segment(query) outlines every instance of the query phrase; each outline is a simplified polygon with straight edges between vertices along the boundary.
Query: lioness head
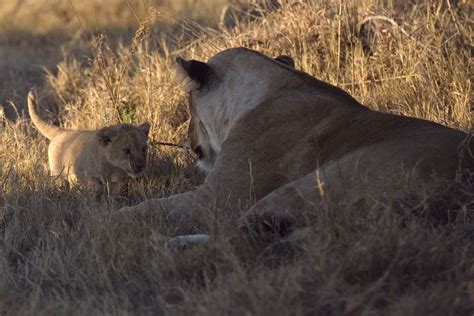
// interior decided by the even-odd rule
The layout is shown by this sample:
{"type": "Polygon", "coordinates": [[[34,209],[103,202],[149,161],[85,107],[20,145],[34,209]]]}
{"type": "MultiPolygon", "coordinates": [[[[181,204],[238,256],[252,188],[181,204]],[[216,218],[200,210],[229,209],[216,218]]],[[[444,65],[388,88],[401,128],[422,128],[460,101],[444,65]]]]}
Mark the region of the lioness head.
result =
{"type": "Polygon", "coordinates": [[[97,133],[97,135],[99,142],[103,148],[107,160],[113,165],[127,172],[130,177],[134,178],[142,175],[145,170],[147,153],[147,141],[149,130],[149,123],[144,123],[144,124],[137,126],[125,124],[116,125],[102,128],[97,133]]]}
{"type": "Polygon", "coordinates": [[[295,64],[292,58],[282,55],[273,59],[259,53],[243,48],[235,48],[221,52],[210,59],[207,63],[194,60],[185,60],[179,57],[177,59],[179,73],[183,76],[189,96],[189,103],[191,118],[188,133],[192,149],[198,156],[197,167],[205,172],[209,172],[212,167],[233,123],[241,113],[251,109],[278,88],[274,83],[280,79],[288,69],[293,69],[295,64]]]}

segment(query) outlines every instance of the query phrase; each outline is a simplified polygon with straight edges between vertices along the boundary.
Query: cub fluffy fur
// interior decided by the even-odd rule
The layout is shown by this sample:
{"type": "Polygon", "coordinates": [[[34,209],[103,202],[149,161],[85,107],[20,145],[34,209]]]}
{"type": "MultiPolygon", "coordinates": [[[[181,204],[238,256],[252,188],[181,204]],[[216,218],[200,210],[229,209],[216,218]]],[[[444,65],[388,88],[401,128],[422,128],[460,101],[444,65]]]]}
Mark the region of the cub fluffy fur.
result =
{"type": "Polygon", "coordinates": [[[84,185],[98,195],[105,192],[111,195],[126,194],[128,186],[129,177],[135,178],[143,174],[146,166],[147,146],[147,139],[149,131],[149,124],[147,123],[137,126],[126,124],[115,125],[92,131],[77,130],[68,130],[49,124],[40,118],[38,114],[35,94],[31,90],[28,95],[28,108],[32,121],[41,134],[50,140],[48,151],[49,166],[51,176],[63,178],[69,182],[84,185]]]}

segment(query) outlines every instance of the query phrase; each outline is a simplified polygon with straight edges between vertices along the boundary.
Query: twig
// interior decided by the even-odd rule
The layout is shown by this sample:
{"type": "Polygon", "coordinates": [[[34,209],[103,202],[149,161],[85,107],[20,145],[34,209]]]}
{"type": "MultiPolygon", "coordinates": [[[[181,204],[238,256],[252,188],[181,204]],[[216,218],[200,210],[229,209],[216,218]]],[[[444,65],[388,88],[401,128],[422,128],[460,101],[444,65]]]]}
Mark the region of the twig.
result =
{"type": "Polygon", "coordinates": [[[337,85],[339,82],[340,62],[341,56],[340,57],[341,48],[341,23],[342,5],[342,1],[340,0],[339,2],[338,21],[338,33],[337,60],[337,68],[336,79],[337,85]]]}
{"type": "Polygon", "coordinates": [[[187,143],[182,145],[168,142],[155,141],[151,141],[150,144],[153,146],[166,146],[179,148],[184,150],[189,153],[191,149],[187,143]]]}
{"type": "Polygon", "coordinates": [[[345,86],[360,85],[369,83],[373,83],[387,81],[392,80],[405,79],[410,78],[416,76],[416,74],[409,74],[411,75],[397,76],[391,77],[378,79],[361,81],[362,82],[356,82],[342,83],[337,86],[345,86]]]}
{"type": "Polygon", "coordinates": [[[10,175],[12,171],[12,167],[10,166],[8,166],[7,171],[3,176],[3,177],[0,182],[0,194],[4,192],[5,192],[7,184],[10,179],[10,175]]]}
{"type": "Polygon", "coordinates": [[[373,20],[381,20],[387,22],[400,31],[401,33],[414,41],[419,45],[425,48],[427,48],[427,46],[418,41],[416,38],[411,35],[397,23],[391,18],[385,16],[379,15],[375,16],[369,16],[364,19],[359,25],[357,29],[358,33],[360,33],[360,31],[363,25],[373,20]]]}
{"type": "Polygon", "coordinates": [[[173,147],[188,148],[184,145],[176,144],[172,143],[156,141],[152,142],[153,145],[156,145],[169,146],[173,147]]]}
{"type": "Polygon", "coordinates": [[[446,0],[448,7],[448,11],[449,11],[456,28],[458,33],[461,35],[462,35],[462,33],[459,27],[458,22],[452,9],[451,4],[449,0],[446,0]]]}

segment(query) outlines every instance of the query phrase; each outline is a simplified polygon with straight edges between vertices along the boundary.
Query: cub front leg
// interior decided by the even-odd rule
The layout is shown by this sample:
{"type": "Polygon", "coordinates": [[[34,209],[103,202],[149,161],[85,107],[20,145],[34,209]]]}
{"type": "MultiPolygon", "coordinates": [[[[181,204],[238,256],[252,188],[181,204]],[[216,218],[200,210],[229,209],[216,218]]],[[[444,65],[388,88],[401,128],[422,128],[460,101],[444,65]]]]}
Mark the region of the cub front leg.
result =
{"type": "Polygon", "coordinates": [[[94,177],[93,178],[89,178],[87,182],[87,187],[86,189],[97,199],[101,198],[103,196],[104,192],[104,185],[102,181],[98,178],[94,177]]]}
{"type": "Polygon", "coordinates": [[[128,186],[129,178],[127,174],[122,172],[118,173],[116,173],[111,175],[108,179],[107,184],[107,191],[109,196],[115,197],[120,196],[124,196],[124,197],[128,196],[128,186]]]}
{"type": "Polygon", "coordinates": [[[109,196],[115,197],[119,196],[123,196],[124,197],[128,196],[128,180],[124,181],[114,182],[109,182],[108,185],[108,192],[109,196]]]}

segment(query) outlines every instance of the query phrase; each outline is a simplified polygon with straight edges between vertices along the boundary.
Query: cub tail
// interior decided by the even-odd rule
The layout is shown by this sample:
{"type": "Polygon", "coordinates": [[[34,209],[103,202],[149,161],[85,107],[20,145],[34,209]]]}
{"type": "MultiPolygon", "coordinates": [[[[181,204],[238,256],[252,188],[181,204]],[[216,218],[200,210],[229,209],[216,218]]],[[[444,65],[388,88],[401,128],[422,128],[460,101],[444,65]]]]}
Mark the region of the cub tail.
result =
{"type": "Polygon", "coordinates": [[[48,123],[42,119],[39,115],[37,111],[37,105],[35,93],[31,90],[28,95],[28,108],[31,119],[34,124],[41,134],[50,140],[52,139],[64,129],[48,123]]]}

